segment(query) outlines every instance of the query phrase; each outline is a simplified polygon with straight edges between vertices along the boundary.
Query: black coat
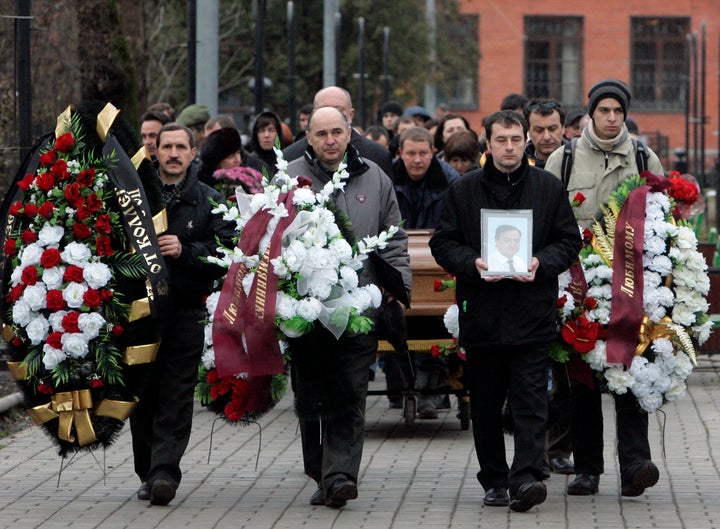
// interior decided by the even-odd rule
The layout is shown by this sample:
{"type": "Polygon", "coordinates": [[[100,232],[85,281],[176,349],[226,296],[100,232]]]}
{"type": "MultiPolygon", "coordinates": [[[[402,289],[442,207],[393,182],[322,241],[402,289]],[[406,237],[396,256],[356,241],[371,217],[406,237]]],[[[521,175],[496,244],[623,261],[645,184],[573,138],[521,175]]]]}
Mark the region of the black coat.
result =
{"type": "Polygon", "coordinates": [[[578,225],[561,181],[549,172],[529,165],[525,157],[517,184],[513,186],[505,204],[498,199],[491,179],[500,177],[489,157],[484,169],[470,171],[452,184],[446,196],[439,225],[430,241],[431,251],[438,264],[457,278],[456,296],[460,312],[460,344],[467,347],[484,347],[497,344],[510,345],[551,341],[557,336],[557,321],[558,275],[569,267],[578,254],[581,244],[578,225]],[[506,279],[496,282],[487,282],[482,279],[475,266],[475,260],[481,256],[482,246],[481,212],[482,208],[495,209],[532,209],[532,255],[538,259],[540,264],[534,281],[527,283],[506,279]]]}
{"type": "Polygon", "coordinates": [[[166,233],[178,236],[182,247],[181,255],[177,258],[165,258],[170,273],[171,291],[171,300],[174,306],[185,308],[203,308],[204,297],[212,292],[214,280],[220,278],[226,273],[226,269],[205,261],[208,256],[217,256],[218,238],[225,247],[232,248],[235,232],[235,223],[223,220],[222,215],[212,213],[213,206],[210,199],[218,203],[225,203],[225,198],[221,193],[198,181],[196,164],[191,164],[187,177],[182,189],[166,206],[169,226],[166,233]]]}

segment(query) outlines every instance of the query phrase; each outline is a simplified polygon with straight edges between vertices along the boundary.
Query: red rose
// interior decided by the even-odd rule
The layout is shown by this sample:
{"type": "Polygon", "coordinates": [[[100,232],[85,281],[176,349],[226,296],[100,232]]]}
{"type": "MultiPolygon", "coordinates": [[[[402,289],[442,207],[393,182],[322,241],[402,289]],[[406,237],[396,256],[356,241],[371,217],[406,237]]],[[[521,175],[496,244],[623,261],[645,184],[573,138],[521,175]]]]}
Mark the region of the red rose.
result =
{"type": "Polygon", "coordinates": [[[24,242],[28,244],[32,243],[36,241],[37,241],[37,234],[28,228],[23,231],[20,238],[24,242]]]}
{"type": "Polygon", "coordinates": [[[19,201],[17,201],[12,204],[11,204],[9,212],[12,216],[20,217],[23,214],[21,213],[24,207],[23,203],[19,201]]]}
{"type": "Polygon", "coordinates": [[[52,386],[43,383],[39,383],[37,387],[38,392],[45,394],[51,395],[54,394],[54,390],[52,386]]]}
{"type": "Polygon", "coordinates": [[[60,251],[55,248],[47,248],[42,254],[40,259],[40,263],[44,269],[51,268],[58,265],[61,261],[60,251]]]}
{"type": "Polygon", "coordinates": [[[597,308],[598,304],[597,300],[593,297],[589,296],[584,300],[584,304],[586,308],[591,310],[597,308]]]}
{"type": "Polygon", "coordinates": [[[102,379],[98,378],[94,378],[89,381],[89,386],[94,389],[103,387],[104,385],[102,379]]]}
{"type": "MultiPolygon", "coordinates": [[[[52,311],[56,312],[57,311],[64,310],[66,307],[65,301],[62,294],[62,291],[57,289],[53,290],[48,290],[46,298],[47,308],[52,311]]],[[[61,347],[55,347],[59,349],[61,347]]]]}
{"type": "Polygon", "coordinates": [[[109,215],[105,214],[99,215],[95,225],[95,231],[99,233],[106,234],[110,234],[112,226],[111,225],[111,221],[109,215]]]}
{"type": "Polygon", "coordinates": [[[560,309],[560,308],[564,307],[564,306],[567,301],[567,295],[564,295],[558,299],[556,303],[556,308],[560,309]]]}
{"type": "Polygon", "coordinates": [[[92,213],[88,207],[84,205],[80,205],[77,209],[76,216],[78,220],[82,221],[91,217],[92,213]]]}
{"type": "Polygon", "coordinates": [[[10,290],[6,296],[6,298],[8,301],[13,303],[17,301],[22,295],[26,286],[25,284],[18,284],[10,289],[10,290]]]}
{"type": "Polygon", "coordinates": [[[76,182],[81,186],[86,187],[92,186],[95,178],[95,168],[91,168],[82,171],[78,174],[76,182]]]}
{"type": "Polygon", "coordinates": [[[231,400],[224,408],[224,413],[227,418],[232,421],[239,421],[245,417],[246,411],[240,402],[236,402],[235,400],[231,400]]]}
{"type": "Polygon", "coordinates": [[[93,213],[101,209],[103,205],[103,201],[94,193],[93,193],[87,197],[87,206],[89,210],[93,213]]]}
{"type": "Polygon", "coordinates": [[[76,208],[82,205],[82,197],[80,191],[80,187],[77,183],[73,183],[66,186],[64,192],[64,196],[67,201],[76,208]]]}
{"type": "Polygon", "coordinates": [[[83,295],[83,304],[90,308],[94,308],[98,307],[102,304],[102,300],[99,292],[95,289],[88,289],[83,295]]]}
{"type": "Polygon", "coordinates": [[[23,269],[21,276],[21,281],[26,285],[36,285],[38,278],[38,272],[35,266],[28,266],[23,269]]]}
{"type": "Polygon", "coordinates": [[[25,204],[23,213],[26,218],[30,219],[34,218],[37,215],[38,211],[38,206],[32,203],[29,203],[25,204]]]}
{"type": "Polygon", "coordinates": [[[71,176],[67,168],[67,161],[60,159],[55,162],[52,166],[50,170],[55,176],[59,181],[63,181],[68,180],[71,176]]]}
{"type": "Polygon", "coordinates": [[[114,336],[121,336],[124,332],[124,328],[120,325],[117,324],[112,327],[112,332],[114,336]]]}
{"type": "Polygon", "coordinates": [[[581,192],[577,192],[572,201],[572,206],[575,207],[579,207],[586,199],[586,198],[581,192]]]}
{"type": "Polygon", "coordinates": [[[109,237],[104,235],[96,237],[96,251],[99,256],[110,256],[114,254],[114,250],[113,250],[111,245],[111,241],[109,237]]]}
{"type": "Polygon", "coordinates": [[[46,340],[47,344],[56,349],[62,349],[62,341],[61,341],[63,333],[58,331],[54,331],[49,334],[46,340]]]}
{"type": "Polygon", "coordinates": [[[14,346],[19,348],[23,346],[23,342],[19,337],[15,336],[11,341],[10,343],[14,346]]]}
{"type": "Polygon", "coordinates": [[[38,209],[38,214],[42,217],[49,220],[52,216],[55,207],[53,203],[49,201],[44,201],[38,209]]]}
{"type": "Polygon", "coordinates": [[[17,186],[24,191],[28,190],[32,184],[35,178],[33,174],[28,174],[25,175],[25,176],[22,180],[18,181],[17,186]]]}
{"type": "Polygon", "coordinates": [[[81,283],[83,280],[83,269],[75,265],[69,265],[65,270],[63,278],[67,282],[72,282],[81,283]]]}
{"type": "Polygon", "coordinates": [[[437,344],[435,344],[431,346],[431,353],[433,357],[439,357],[441,354],[441,349],[439,345],[437,344]]]}
{"type": "Polygon", "coordinates": [[[56,179],[52,172],[45,172],[37,177],[36,183],[38,187],[42,190],[46,192],[50,191],[56,184],[56,179]]]}
{"type": "Polygon", "coordinates": [[[91,236],[92,233],[89,227],[83,224],[79,223],[75,223],[73,226],[73,230],[74,236],[78,239],[85,239],[91,236]]]}
{"type": "Polygon", "coordinates": [[[80,332],[78,324],[79,313],[74,311],[70,311],[64,316],[62,320],[62,328],[68,333],[78,333],[80,332]]]}
{"type": "Polygon", "coordinates": [[[16,255],[17,251],[17,241],[14,239],[7,239],[4,244],[4,253],[8,256],[12,256],[16,255]]]}
{"type": "Polygon", "coordinates": [[[48,167],[53,165],[57,160],[57,156],[55,152],[51,150],[41,155],[39,161],[41,166],[48,167]]]}
{"type": "Polygon", "coordinates": [[[67,132],[56,139],[54,149],[59,152],[66,153],[70,152],[75,142],[74,138],[71,132],[67,132]]]}
{"type": "Polygon", "coordinates": [[[103,289],[99,291],[100,295],[101,298],[103,302],[107,301],[113,298],[114,294],[112,290],[107,289],[103,289]]]}
{"type": "Polygon", "coordinates": [[[438,279],[434,280],[433,288],[434,292],[441,292],[443,289],[443,284],[442,280],[436,280],[438,279]]]}

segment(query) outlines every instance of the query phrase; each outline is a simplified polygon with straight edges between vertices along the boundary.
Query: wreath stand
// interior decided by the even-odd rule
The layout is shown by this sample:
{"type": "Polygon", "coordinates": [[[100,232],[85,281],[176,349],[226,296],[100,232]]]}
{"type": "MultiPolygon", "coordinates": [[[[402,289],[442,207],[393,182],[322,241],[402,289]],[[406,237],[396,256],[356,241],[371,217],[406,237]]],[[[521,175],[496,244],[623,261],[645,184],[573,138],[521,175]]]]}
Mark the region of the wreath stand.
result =
{"type": "MultiPolygon", "coordinates": [[[[75,451],[68,459],[66,455],[63,455],[60,460],[60,468],[56,485],[56,489],[59,489],[60,482],[63,470],[73,464],[76,457],[81,451],[75,451]],[[65,462],[66,458],[69,461],[65,462]]],[[[106,449],[104,446],[102,449],[103,454],[102,463],[97,458],[93,450],[88,450],[87,453],[89,453],[102,473],[103,479],[103,485],[106,485],[106,449]]]]}
{"type": "MultiPolygon", "coordinates": [[[[258,466],[261,447],[262,439],[262,427],[258,421],[251,420],[247,419],[242,419],[238,421],[238,423],[253,424],[257,425],[259,433],[258,445],[258,449],[256,458],[255,471],[257,471],[258,466]]],[[[218,420],[226,420],[222,417],[216,417],[213,421],[211,427],[209,448],[208,449],[208,455],[207,464],[209,464],[211,455],[212,447],[213,435],[216,424],[218,420]]]]}

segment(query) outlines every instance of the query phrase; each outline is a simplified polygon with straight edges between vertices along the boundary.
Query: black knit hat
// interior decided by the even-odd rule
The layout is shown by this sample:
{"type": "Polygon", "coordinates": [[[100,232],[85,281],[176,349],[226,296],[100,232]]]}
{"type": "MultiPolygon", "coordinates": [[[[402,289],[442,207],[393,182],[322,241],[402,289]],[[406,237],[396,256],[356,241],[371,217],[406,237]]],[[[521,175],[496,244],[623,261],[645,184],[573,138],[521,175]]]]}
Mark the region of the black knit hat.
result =
{"type": "Polygon", "coordinates": [[[387,113],[392,113],[398,116],[403,116],[403,108],[398,102],[394,101],[386,101],[382,106],[380,111],[380,115],[382,116],[387,113]]]}
{"type": "Polygon", "coordinates": [[[592,117],[594,111],[599,101],[605,98],[613,98],[619,102],[623,110],[625,117],[627,117],[629,107],[632,94],[628,85],[616,79],[605,79],[600,81],[591,87],[588,93],[588,114],[592,117]]]}
{"type": "Polygon", "coordinates": [[[234,128],[222,128],[211,133],[204,139],[201,150],[200,158],[204,165],[214,168],[225,158],[239,151],[241,147],[240,133],[234,128]]]}

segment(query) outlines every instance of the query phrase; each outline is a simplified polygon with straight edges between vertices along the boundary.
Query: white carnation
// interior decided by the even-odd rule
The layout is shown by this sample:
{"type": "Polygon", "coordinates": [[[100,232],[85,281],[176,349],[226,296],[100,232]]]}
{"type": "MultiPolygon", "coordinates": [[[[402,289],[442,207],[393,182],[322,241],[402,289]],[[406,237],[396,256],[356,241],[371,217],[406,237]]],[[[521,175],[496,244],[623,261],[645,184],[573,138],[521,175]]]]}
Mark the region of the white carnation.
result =
{"type": "Polygon", "coordinates": [[[358,287],[358,277],[357,272],[348,266],[342,266],[340,269],[340,282],[342,287],[346,290],[352,290],[358,287]]]}
{"type": "Polygon", "coordinates": [[[218,302],[222,291],[215,291],[207,297],[206,302],[206,308],[208,313],[211,317],[215,314],[217,307],[218,302]]]}
{"type": "Polygon", "coordinates": [[[62,310],[51,313],[48,317],[48,320],[54,332],[64,332],[64,327],[63,329],[62,321],[64,317],[69,311],[62,310]]]}
{"type": "Polygon", "coordinates": [[[287,320],[296,315],[297,300],[287,295],[281,291],[277,292],[276,315],[282,319],[287,320]]]}
{"type": "Polygon", "coordinates": [[[20,268],[37,265],[40,263],[40,259],[44,250],[38,243],[33,243],[26,246],[21,250],[19,255],[20,263],[20,268]]]}
{"type": "Polygon", "coordinates": [[[321,303],[316,298],[308,297],[298,301],[296,307],[297,315],[306,321],[311,322],[317,320],[323,307],[321,303]]]}
{"type": "Polygon", "coordinates": [[[25,301],[30,309],[34,311],[38,311],[46,307],[47,287],[42,283],[37,283],[34,285],[27,286],[24,290],[21,299],[25,301]]]}
{"type": "Polygon", "coordinates": [[[631,373],[621,367],[611,367],[604,372],[605,380],[606,378],[610,390],[617,394],[623,394],[627,392],[628,388],[632,386],[635,381],[631,373]]]}
{"type": "Polygon", "coordinates": [[[457,304],[453,304],[448,307],[445,313],[443,319],[445,326],[449,333],[456,339],[459,335],[459,308],[457,304]]]}
{"type": "Polygon", "coordinates": [[[43,363],[46,370],[51,371],[60,363],[66,359],[66,354],[62,350],[56,349],[51,346],[47,344],[44,344],[43,349],[44,354],[43,357],[43,363]]]}

